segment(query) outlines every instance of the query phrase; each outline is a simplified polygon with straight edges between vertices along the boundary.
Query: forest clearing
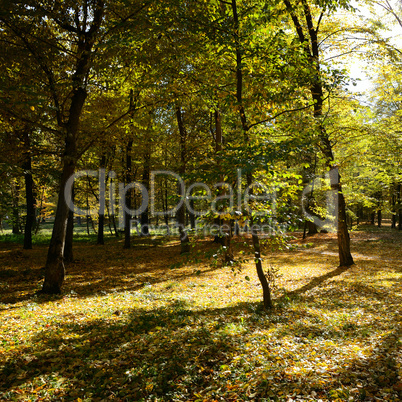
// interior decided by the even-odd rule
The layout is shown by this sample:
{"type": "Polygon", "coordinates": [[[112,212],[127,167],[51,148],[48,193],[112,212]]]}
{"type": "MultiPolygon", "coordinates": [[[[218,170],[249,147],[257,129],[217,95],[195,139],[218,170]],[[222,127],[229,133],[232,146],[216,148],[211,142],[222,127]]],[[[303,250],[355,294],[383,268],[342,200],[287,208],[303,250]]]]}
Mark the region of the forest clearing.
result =
{"type": "MultiPolygon", "coordinates": [[[[295,233],[291,250],[264,250],[264,264],[278,268],[274,298],[274,310],[264,310],[261,301],[261,290],[253,263],[243,262],[241,272],[215,263],[218,246],[209,239],[199,240],[188,255],[179,255],[180,241],[170,240],[155,246],[149,238],[134,238],[132,249],[122,251],[118,240],[110,239],[103,246],[80,242],[75,245],[76,261],[68,265],[64,294],[59,296],[35,295],[35,290],[39,290],[46,251],[45,246],[37,246],[32,250],[21,250],[19,245],[0,242],[0,307],[1,311],[0,346],[0,400],[41,401],[297,401],[400,401],[402,396],[402,276],[401,233],[388,228],[378,229],[368,227],[350,233],[355,265],[338,269],[336,240],[333,234],[318,234],[303,240],[295,233]]],[[[237,239],[236,246],[240,250],[245,246],[237,239]]]]}

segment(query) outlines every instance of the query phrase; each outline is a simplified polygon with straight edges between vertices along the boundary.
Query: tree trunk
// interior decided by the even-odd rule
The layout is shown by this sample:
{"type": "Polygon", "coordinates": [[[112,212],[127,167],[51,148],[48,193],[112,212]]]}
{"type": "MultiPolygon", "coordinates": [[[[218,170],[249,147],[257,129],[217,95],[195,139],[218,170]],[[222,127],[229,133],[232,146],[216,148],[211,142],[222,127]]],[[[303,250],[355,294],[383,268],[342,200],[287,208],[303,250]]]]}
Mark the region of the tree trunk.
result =
{"type": "MultiPolygon", "coordinates": [[[[86,90],[88,74],[91,68],[91,59],[93,47],[99,32],[103,17],[105,5],[103,1],[93,1],[93,5],[90,28],[77,26],[75,39],[76,59],[74,69],[71,80],[72,88],[67,117],[66,120],[58,107],[59,103],[58,94],[54,88],[54,78],[48,66],[45,67],[49,70],[49,85],[54,99],[56,116],[58,125],[63,131],[65,143],[62,159],[62,169],[55,220],[45,267],[45,278],[41,292],[51,294],[60,294],[65,275],[65,269],[63,259],[63,254],[65,245],[66,227],[69,209],[65,200],[65,193],[67,181],[74,173],[78,157],[77,148],[77,141],[80,119],[87,94],[86,90]]],[[[82,6],[83,13],[87,15],[89,8],[89,2],[82,6]]]]}
{"type": "Polygon", "coordinates": [[[381,228],[382,226],[382,211],[380,208],[377,212],[377,224],[378,228],[381,228]]]}
{"type": "Polygon", "coordinates": [[[57,294],[61,293],[61,289],[65,276],[65,268],[63,258],[66,235],[66,227],[69,209],[65,201],[64,194],[65,189],[68,179],[74,174],[76,161],[75,157],[76,153],[76,146],[75,139],[70,138],[70,142],[66,144],[66,151],[64,157],[63,169],[61,178],[56,212],[52,235],[49,247],[45,269],[45,280],[41,292],[49,294],[57,294]]]}
{"type": "MultiPolygon", "coordinates": [[[[243,86],[242,55],[240,36],[240,27],[236,0],[232,0],[231,4],[232,8],[234,27],[234,36],[236,55],[236,93],[237,107],[243,133],[244,142],[246,146],[250,145],[247,120],[242,97],[243,86]]],[[[263,271],[262,264],[260,244],[258,234],[253,223],[253,218],[251,215],[250,221],[256,268],[257,274],[263,290],[263,303],[265,308],[269,309],[273,307],[270,292],[269,284],[263,271]]],[[[253,176],[250,170],[247,174],[247,186],[252,189],[253,176]]]]}
{"type": "Polygon", "coordinates": [[[21,232],[20,216],[19,211],[19,198],[20,186],[16,180],[15,180],[12,186],[13,199],[12,200],[12,233],[15,234],[20,234],[21,232]]]}
{"type": "Polygon", "coordinates": [[[371,219],[370,217],[371,225],[373,225],[375,224],[375,212],[374,210],[371,214],[371,219]]]}
{"type": "MultiPolygon", "coordinates": [[[[132,178],[132,157],[131,155],[133,143],[133,139],[129,139],[126,148],[126,170],[125,181],[127,186],[131,182],[132,178]]],[[[124,248],[128,250],[131,246],[131,215],[128,211],[124,211],[124,234],[125,238],[124,243],[124,248]]],[[[125,199],[125,204],[128,209],[131,210],[132,204],[131,189],[126,192],[125,199]]]]}
{"type": "Polygon", "coordinates": [[[252,232],[252,239],[255,255],[254,255],[256,267],[257,274],[261,284],[263,291],[263,301],[265,309],[271,309],[273,306],[270,288],[266,277],[263,271],[261,254],[261,250],[260,246],[259,237],[255,230],[252,217],[250,223],[251,228],[252,232]]]}
{"type": "Polygon", "coordinates": [[[302,9],[306,23],[301,25],[297,13],[289,0],[284,0],[285,5],[290,15],[300,42],[304,48],[304,52],[311,66],[315,70],[310,88],[311,97],[314,103],[313,110],[313,115],[318,125],[317,127],[320,137],[320,141],[319,146],[326,160],[326,165],[330,169],[331,183],[331,187],[338,190],[338,227],[337,231],[339,258],[340,266],[348,266],[353,264],[353,259],[350,250],[350,243],[348,230],[346,222],[346,209],[344,197],[341,188],[340,175],[334,163],[334,158],[332,145],[325,127],[322,120],[323,113],[324,95],[323,86],[320,69],[320,61],[319,57],[320,53],[318,37],[318,25],[315,29],[314,23],[309,6],[306,1],[302,1],[303,8],[302,9]]]}
{"type": "Polygon", "coordinates": [[[66,234],[66,227],[69,209],[65,201],[65,192],[68,179],[74,174],[77,158],[77,148],[76,139],[82,108],[84,104],[86,96],[86,91],[80,87],[76,89],[71,101],[69,119],[66,125],[65,145],[65,149],[63,157],[63,166],[59,189],[57,206],[54,224],[45,267],[45,278],[41,292],[49,294],[57,294],[61,293],[61,288],[64,281],[65,273],[65,268],[63,258],[66,234]]]}
{"type": "Polygon", "coordinates": [[[397,189],[397,196],[398,214],[398,230],[402,230],[402,187],[401,183],[399,183],[397,189]]]}
{"type": "Polygon", "coordinates": [[[350,252],[350,238],[346,222],[346,208],[343,193],[342,193],[340,184],[339,183],[338,206],[338,230],[337,232],[338,242],[339,260],[340,266],[345,267],[353,265],[354,261],[352,256],[350,252]]]}
{"type": "Polygon", "coordinates": [[[24,173],[25,186],[26,200],[26,218],[24,234],[24,249],[32,249],[32,231],[34,226],[35,220],[35,201],[33,187],[32,166],[32,162],[30,150],[30,142],[29,133],[27,130],[24,134],[24,161],[22,166],[24,173]]]}
{"type": "Polygon", "coordinates": [[[310,236],[318,233],[317,226],[315,223],[308,220],[307,223],[308,232],[307,235],[311,235],[310,236]]]}
{"type": "Polygon", "coordinates": [[[107,180],[104,176],[105,176],[104,172],[106,167],[106,156],[104,153],[101,158],[100,165],[100,170],[99,181],[99,205],[98,224],[97,245],[104,245],[104,232],[105,210],[105,191],[107,180]]]}
{"type": "Polygon", "coordinates": [[[191,229],[195,229],[196,225],[196,223],[195,214],[193,213],[194,209],[194,201],[192,198],[189,203],[190,203],[191,211],[189,211],[189,213],[190,225],[191,229]]]}
{"type": "MultiPolygon", "coordinates": [[[[69,207],[67,222],[66,230],[66,234],[64,250],[63,255],[65,263],[69,263],[73,262],[73,240],[74,218],[74,211],[70,208],[69,207]]],[[[71,190],[71,198],[74,203],[75,196],[74,189],[74,183],[71,190]]]]}
{"type": "Polygon", "coordinates": [[[43,207],[44,191],[45,191],[43,188],[42,194],[40,198],[40,202],[37,215],[38,215],[36,224],[35,233],[36,234],[38,233],[40,226],[40,224],[42,219],[41,212],[43,207]]]}
{"type": "Polygon", "coordinates": [[[397,219],[396,221],[397,215],[396,207],[397,197],[397,186],[394,182],[392,186],[391,203],[391,228],[394,229],[396,228],[397,219]]]}
{"type": "MultiPolygon", "coordinates": [[[[147,148],[144,155],[144,162],[142,179],[142,183],[149,192],[150,185],[150,173],[151,165],[150,167],[151,153],[150,154],[151,145],[149,139],[149,134],[147,131],[147,148]]],[[[145,236],[149,235],[149,211],[148,206],[141,214],[140,220],[141,226],[141,235],[145,236]]]]}
{"type": "MultiPolygon", "coordinates": [[[[176,108],[176,116],[178,125],[180,140],[180,161],[179,174],[185,174],[186,170],[186,145],[187,133],[184,124],[182,114],[181,107],[177,105],[176,108]]],[[[181,245],[181,254],[186,253],[190,251],[190,241],[186,230],[185,229],[185,205],[184,201],[177,211],[176,216],[177,221],[179,228],[180,239],[181,245]]],[[[186,188],[182,188],[181,183],[178,183],[178,194],[181,198],[185,196],[184,192],[186,188]]]]}

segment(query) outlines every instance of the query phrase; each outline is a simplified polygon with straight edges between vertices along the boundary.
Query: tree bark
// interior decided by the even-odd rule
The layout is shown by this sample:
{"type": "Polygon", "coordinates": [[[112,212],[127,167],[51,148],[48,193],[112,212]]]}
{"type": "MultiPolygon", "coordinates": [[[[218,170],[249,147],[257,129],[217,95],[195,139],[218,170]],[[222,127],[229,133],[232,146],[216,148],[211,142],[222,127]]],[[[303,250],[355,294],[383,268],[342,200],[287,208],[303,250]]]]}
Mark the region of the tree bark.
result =
{"type": "MultiPolygon", "coordinates": [[[[146,149],[144,155],[144,162],[142,179],[142,183],[148,191],[150,186],[151,154],[151,144],[149,140],[149,134],[147,131],[146,135],[148,136],[146,149]]],[[[141,226],[141,235],[145,235],[145,236],[149,235],[149,211],[148,206],[141,214],[140,220],[141,226]]]]}
{"type": "MultiPolygon", "coordinates": [[[[127,143],[126,150],[126,168],[125,181],[127,186],[132,180],[132,157],[131,155],[133,143],[133,139],[130,138],[127,143]]],[[[124,234],[125,238],[124,243],[124,248],[128,250],[131,246],[131,215],[128,211],[124,211],[124,234]]],[[[126,192],[125,199],[125,204],[128,209],[132,209],[132,204],[131,189],[126,192]]]]}
{"type": "Polygon", "coordinates": [[[400,183],[399,182],[397,189],[397,196],[398,214],[398,230],[402,230],[402,184],[400,183]]]}
{"type": "MultiPolygon", "coordinates": [[[[61,293],[61,289],[65,276],[65,269],[63,257],[65,244],[66,232],[66,227],[69,210],[64,197],[64,193],[68,179],[74,174],[76,163],[76,145],[75,136],[67,134],[62,174],[60,183],[56,213],[51,239],[48,251],[45,269],[45,278],[41,292],[48,294],[57,294],[61,293]]],[[[79,120],[79,115],[74,116],[79,120]]]]}
{"type": "MultiPolygon", "coordinates": [[[[186,170],[186,147],[187,133],[184,125],[181,107],[178,104],[176,107],[176,117],[178,125],[180,142],[179,140],[180,150],[180,159],[179,174],[185,174],[186,170]]],[[[176,216],[177,221],[179,229],[180,240],[181,244],[181,254],[186,253],[190,251],[190,241],[187,232],[185,228],[185,203],[183,202],[177,211],[176,216]]],[[[178,183],[178,194],[180,198],[185,197],[183,193],[185,190],[181,185],[181,183],[178,183]]]]}
{"type": "MultiPolygon", "coordinates": [[[[69,263],[73,262],[73,240],[74,218],[74,212],[73,210],[69,208],[67,222],[66,230],[66,234],[64,250],[63,255],[65,263],[69,263]]],[[[71,198],[74,203],[75,196],[74,189],[74,183],[71,190],[71,198]]]]}
{"type": "Polygon", "coordinates": [[[352,256],[350,252],[350,239],[346,221],[346,208],[341,186],[340,181],[340,176],[337,168],[333,168],[334,170],[336,169],[336,174],[335,183],[332,183],[331,182],[331,187],[338,190],[338,228],[337,232],[338,246],[339,260],[340,266],[345,267],[353,265],[354,261],[352,256]],[[337,179],[338,184],[336,184],[337,179]]]}
{"type": "Polygon", "coordinates": [[[15,179],[12,185],[12,192],[13,196],[12,203],[12,233],[15,234],[20,234],[21,232],[20,222],[19,203],[19,198],[20,186],[19,184],[15,179]]]}
{"type": "Polygon", "coordinates": [[[382,211],[380,208],[377,212],[377,224],[378,228],[381,228],[382,226],[382,211]]]}
{"type": "Polygon", "coordinates": [[[394,182],[391,188],[392,188],[391,199],[391,228],[394,229],[396,228],[397,218],[396,204],[397,202],[397,186],[394,182]]]}
{"type": "MultiPolygon", "coordinates": [[[[99,195],[99,209],[98,220],[98,224],[97,245],[104,245],[104,232],[105,210],[105,191],[107,180],[102,174],[100,174],[99,181],[99,188],[100,186],[99,195]],[[103,183],[103,188],[101,187],[101,183],[103,183]]],[[[104,153],[101,158],[100,164],[100,168],[103,173],[106,166],[106,156],[104,153]]]]}
{"type": "Polygon", "coordinates": [[[24,249],[32,249],[32,231],[34,226],[35,220],[35,200],[33,187],[32,164],[32,160],[30,150],[30,141],[29,132],[25,131],[23,134],[24,148],[24,161],[22,166],[24,173],[25,188],[26,200],[26,218],[24,234],[24,249]]]}

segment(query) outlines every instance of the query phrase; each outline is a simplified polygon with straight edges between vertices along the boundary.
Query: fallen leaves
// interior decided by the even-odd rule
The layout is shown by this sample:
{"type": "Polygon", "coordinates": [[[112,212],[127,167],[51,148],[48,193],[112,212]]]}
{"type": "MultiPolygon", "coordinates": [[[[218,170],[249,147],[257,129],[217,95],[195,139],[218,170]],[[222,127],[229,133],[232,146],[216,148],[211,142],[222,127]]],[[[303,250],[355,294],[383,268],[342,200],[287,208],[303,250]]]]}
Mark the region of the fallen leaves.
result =
{"type": "MultiPolygon", "coordinates": [[[[275,309],[268,313],[261,308],[261,290],[252,264],[243,264],[242,275],[234,276],[229,268],[211,267],[209,258],[204,257],[215,246],[202,241],[194,252],[197,258],[180,257],[178,245],[122,252],[116,244],[106,245],[104,249],[90,245],[77,245],[76,255],[80,261],[69,268],[64,297],[36,297],[28,289],[26,276],[1,277],[2,288],[8,286],[9,293],[1,295],[0,348],[0,400],[71,401],[147,401],[235,401],[239,400],[336,401],[363,400],[400,401],[402,389],[402,337],[401,330],[402,274],[396,254],[401,242],[387,242],[387,252],[380,242],[368,244],[359,240],[354,244],[358,249],[357,265],[347,270],[336,270],[336,257],[298,249],[284,253],[268,253],[265,258],[280,269],[275,309]]],[[[28,258],[33,274],[39,270],[45,248],[32,251],[28,258]]],[[[325,243],[317,243],[318,250],[333,252],[333,243],[325,243]]],[[[4,257],[5,268],[17,271],[15,260],[7,267],[8,260],[4,257]]]]}

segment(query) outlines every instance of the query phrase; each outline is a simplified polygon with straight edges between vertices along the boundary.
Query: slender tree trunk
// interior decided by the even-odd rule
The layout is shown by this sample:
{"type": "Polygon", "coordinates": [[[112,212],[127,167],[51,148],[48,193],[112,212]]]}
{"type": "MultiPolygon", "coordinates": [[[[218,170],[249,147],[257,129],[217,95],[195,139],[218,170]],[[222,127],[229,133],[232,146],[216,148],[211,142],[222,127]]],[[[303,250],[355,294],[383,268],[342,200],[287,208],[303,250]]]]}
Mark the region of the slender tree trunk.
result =
{"type": "MultiPolygon", "coordinates": [[[[104,245],[104,232],[105,210],[105,191],[107,180],[101,173],[100,175],[99,180],[100,188],[99,193],[99,207],[98,224],[97,245],[104,245]],[[101,186],[102,182],[105,186],[101,186]]],[[[106,156],[104,153],[101,158],[100,165],[101,172],[104,172],[106,167],[106,156]]]]}
{"type": "Polygon", "coordinates": [[[397,197],[398,215],[398,230],[402,230],[402,185],[400,182],[397,187],[397,197]]]}
{"type": "Polygon", "coordinates": [[[104,214],[99,214],[98,221],[98,226],[97,243],[99,245],[104,245],[104,228],[105,214],[103,213],[104,214]]]}
{"type": "Polygon", "coordinates": [[[25,130],[23,139],[24,143],[24,161],[22,166],[24,173],[25,186],[26,200],[26,213],[27,213],[25,225],[24,236],[24,249],[32,249],[32,231],[34,226],[35,220],[35,201],[33,187],[32,166],[32,162],[30,150],[30,141],[29,132],[25,130]]]}
{"type": "MultiPolygon", "coordinates": [[[[179,173],[183,175],[186,171],[186,147],[187,133],[184,125],[181,107],[177,105],[176,108],[176,116],[179,130],[180,142],[180,162],[179,173]]],[[[181,245],[181,254],[186,253],[190,251],[190,241],[186,230],[185,229],[185,204],[184,201],[177,211],[176,217],[179,228],[180,239],[181,245]]],[[[181,197],[185,197],[183,193],[185,190],[178,182],[178,195],[181,197]]]]}
{"type": "Polygon", "coordinates": [[[12,198],[12,233],[15,234],[20,234],[21,232],[20,218],[19,209],[19,200],[20,186],[16,179],[12,185],[13,200],[12,198]]]}
{"type": "Polygon", "coordinates": [[[189,213],[190,225],[191,229],[195,229],[196,225],[196,220],[194,212],[193,214],[194,208],[194,201],[192,198],[189,203],[190,203],[191,211],[189,211],[189,213]]]}
{"type": "Polygon", "coordinates": [[[164,183],[163,198],[162,200],[163,204],[164,218],[166,226],[170,225],[169,224],[168,208],[168,193],[167,178],[164,178],[164,183]]]}
{"type": "MultiPolygon", "coordinates": [[[[234,25],[234,38],[236,53],[236,94],[237,106],[241,123],[245,145],[248,147],[250,143],[249,135],[248,131],[249,129],[248,125],[242,97],[243,85],[242,57],[242,53],[240,37],[240,27],[236,0],[231,1],[234,25]]],[[[257,274],[263,290],[263,299],[264,307],[268,309],[273,308],[269,284],[263,271],[260,245],[258,233],[255,227],[252,215],[250,218],[250,223],[256,268],[257,274]]],[[[253,179],[252,172],[248,171],[247,174],[247,182],[248,188],[252,188],[252,183],[253,179]]]]}
{"type": "Polygon", "coordinates": [[[89,225],[91,217],[90,216],[88,212],[89,210],[89,197],[88,193],[89,189],[88,188],[86,195],[86,211],[87,209],[86,222],[87,234],[89,237],[90,233],[90,227],[89,225]]]}
{"type": "MultiPolygon", "coordinates": [[[[125,182],[126,186],[132,182],[132,156],[131,156],[133,144],[133,139],[131,136],[128,140],[126,148],[126,161],[125,178],[125,182]]],[[[124,211],[124,248],[128,250],[131,246],[131,213],[124,211]]],[[[125,199],[125,205],[130,211],[132,207],[132,193],[131,189],[126,192],[125,199]]],[[[133,110],[134,104],[134,93],[132,89],[130,91],[129,100],[130,110],[133,110]]],[[[133,114],[131,114],[131,119],[133,119],[133,114]]],[[[134,126],[132,124],[132,130],[134,130],[134,126]]]]}
{"type": "MultiPolygon", "coordinates": [[[[125,179],[126,185],[131,183],[132,177],[132,157],[131,155],[133,143],[133,139],[129,139],[126,148],[126,172],[125,179]]],[[[125,238],[124,243],[124,248],[128,250],[131,246],[131,215],[128,211],[124,211],[124,234],[125,238]]],[[[131,189],[126,192],[125,200],[125,204],[128,209],[132,209],[132,204],[131,189]]]]}
{"type": "MultiPolygon", "coordinates": [[[[69,208],[67,221],[66,232],[65,245],[63,255],[65,263],[69,263],[73,262],[73,240],[74,218],[74,212],[73,210],[69,208]]],[[[71,190],[71,198],[74,203],[74,199],[75,201],[74,183],[71,190]]]]}
{"type": "Polygon", "coordinates": [[[112,173],[110,167],[108,177],[110,178],[109,197],[108,210],[109,226],[109,228],[112,223],[114,232],[116,238],[120,237],[117,228],[115,216],[115,207],[114,202],[115,198],[114,185],[113,180],[115,176],[113,171],[112,173]]]}
{"type": "Polygon", "coordinates": [[[394,182],[392,186],[391,203],[391,214],[392,212],[391,219],[391,228],[394,229],[396,228],[397,218],[396,204],[397,202],[397,186],[394,182]]]}
{"type": "MultiPolygon", "coordinates": [[[[147,141],[147,148],[144,155],[144,162],[142,179],[142,183],[148,191],[150,187],[150,176],[151,162],[150,164],[151,158],[151,145],[149,139],[149,134],[147,131],[146,135],[148,136],[147,141]]],[[[141,227],[141,235],[145,235],[145,236],[149,235],[149,211],[148,207],[142,212],[140,217],[141,227]]]]}
{"type": "Polygon", "coordinates": [[[43,206],[44,192],[45,192],[44,188],[40,197],[40,202],[38,210],[38,214],[35,231],[35,234],[37,234],[39,230],[41,221],[42,219],[42,215],[41,215],[43,206]]]}

